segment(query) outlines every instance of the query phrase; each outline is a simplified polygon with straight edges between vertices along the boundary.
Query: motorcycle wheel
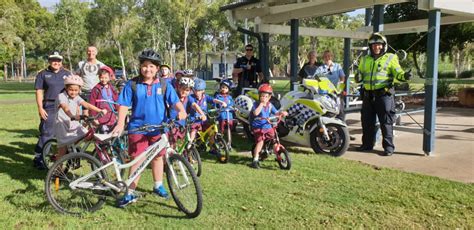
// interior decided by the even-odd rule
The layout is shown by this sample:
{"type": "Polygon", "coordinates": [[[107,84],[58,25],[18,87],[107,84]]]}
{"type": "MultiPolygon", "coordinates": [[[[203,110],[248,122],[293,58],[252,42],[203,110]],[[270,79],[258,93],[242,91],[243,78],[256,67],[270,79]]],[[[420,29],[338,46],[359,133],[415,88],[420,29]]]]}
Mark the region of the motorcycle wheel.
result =
{"type": "Polygon", "coordinates": [[[336,157],[343,155],[346,151],[349,145],[349,135],[347,127],[342,126],[337,124],[327,124],[326,127],[328,132],[329,138],[328,142],[325,140],[322,133],[319,130],[319,128],[315,129],[310,135],[310,141],[312,149],[317,153],[324,153],[336,157]]]}

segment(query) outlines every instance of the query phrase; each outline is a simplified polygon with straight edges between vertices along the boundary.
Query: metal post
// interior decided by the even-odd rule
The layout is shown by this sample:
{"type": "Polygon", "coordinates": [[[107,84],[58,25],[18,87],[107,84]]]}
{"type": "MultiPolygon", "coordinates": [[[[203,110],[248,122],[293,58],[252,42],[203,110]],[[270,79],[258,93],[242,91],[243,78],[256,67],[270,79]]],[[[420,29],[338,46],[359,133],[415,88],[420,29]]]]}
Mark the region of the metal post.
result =
{"type": "Polygon", "coordinates": [[[373,9],[371,8],[366,8],[365,11],[365,26],[367,26],[371,25],[372,17],[373,13],[373,9]]]}
{"type": "Polygon", "coordinates": [[[440,10],[429,10],[428,32],[427,53],[427,73],[425,83],[425,107],[424,122],[423,145],[423,151],[429,156],[433,155],[435,139],[435,126],[436,104],[438,74],[438,62],[440,30],[440,17],[441,13],[440,10]]]}
{"type": "MultiPolygon", "coordinates": [[[[248,34],[244,34],[244,44],[247,45],[248,43],[248,34]]],[[[244,22],[244,25],[245,29],[248,29],[248,19],[246,18],[244,22]]]]}
{"type": "Polygon", "coordinates": [[[374,5],[374,9],[373,28],[373,32],[378,32],[383,31],[383,21],[384,9],[384,5],[374,5]]]}
{"type": "Polygon", "coordinates": [[[269,34],[267,33],[262,33],[263,49],[263,56],[262,54],[263,59],[259,60],[261,61],[262,70],[264,77],[264,81],[270,80],[269,79],[269,75],[270,77],[269,70],[269,34]]]}
{"type": "MultiPolygon", "coordinates": [[[[347,93],[350,92],[350,82],[349,77],[351,61],[351,39],[349,38],[344,38],[344,53],[343,66],[343,70],[346,76],[345,81],[345,90],[347,93]]],[[[345,95],[344,100],[345,104],[345,108],[348,108],[349,106],[349,97],[345,95]]]]}
{"type": "Polygon", "coordinates": [[[298,82],[297,81],[298,65],[298,48],[299,28],[299,20],[297,19],[291,19],[290,24],[291,24],[291,28],[290,39],[291,40],[290,47],[290,76],[291,90],[296,90],[296,87],[294,83],[298,82]]]}

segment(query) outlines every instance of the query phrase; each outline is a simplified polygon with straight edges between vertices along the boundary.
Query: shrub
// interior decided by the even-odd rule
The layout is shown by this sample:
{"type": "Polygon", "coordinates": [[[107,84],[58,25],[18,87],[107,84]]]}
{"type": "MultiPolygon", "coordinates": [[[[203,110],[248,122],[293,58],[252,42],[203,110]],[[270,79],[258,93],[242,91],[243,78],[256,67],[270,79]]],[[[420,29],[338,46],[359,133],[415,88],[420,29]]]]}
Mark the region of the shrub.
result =
{"type": "Polygon", "coordinates": [[[459,78],[469,78],[473,77],[474,73],[474,69],[472,70],[467,70],[460,73],[459,78]]]}
{"type": "Polygon", "coordinates": [[[456,77],[455,73],[453,72],[438,72],[438,78],[441,79],[451,79],[456,77]]]}
{"type": "Polygon", "coordinates": [[[451,83],[449,81],[441,79],[438,80],[437,89],[437,97],[448,97],[452,95],[453,95],[455,90],[451,87],[451,83]]]}

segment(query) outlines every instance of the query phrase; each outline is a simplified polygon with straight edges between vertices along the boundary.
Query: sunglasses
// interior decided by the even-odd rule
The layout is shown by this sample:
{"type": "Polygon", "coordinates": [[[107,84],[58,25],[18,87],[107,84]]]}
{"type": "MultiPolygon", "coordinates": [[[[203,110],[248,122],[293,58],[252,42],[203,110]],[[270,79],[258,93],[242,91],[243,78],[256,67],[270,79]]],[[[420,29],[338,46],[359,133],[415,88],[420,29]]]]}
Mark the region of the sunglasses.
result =
{"type": "Polygon", "coordinates": [[[253,49],[246,49],[246,51],[253,51],[253,49]]]}

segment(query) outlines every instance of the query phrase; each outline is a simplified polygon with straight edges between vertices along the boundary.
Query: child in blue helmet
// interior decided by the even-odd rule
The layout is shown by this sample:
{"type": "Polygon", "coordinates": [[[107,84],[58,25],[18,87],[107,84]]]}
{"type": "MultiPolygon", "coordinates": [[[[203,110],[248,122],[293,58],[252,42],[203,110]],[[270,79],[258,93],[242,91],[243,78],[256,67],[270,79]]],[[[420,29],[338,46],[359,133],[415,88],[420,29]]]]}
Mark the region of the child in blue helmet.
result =
{"type": "MultiPolygon", "coordinates": [[[[210,96],[205,94],[206,83],[203,79],[196,78],[194,81],[194,89],[193,87],[194,94],[190,95],[194,100],[197,105],[204,113],[208,113],[209,106],[213,106],[213,98],[210,96]]],[[[190,135],[191,143],[194,139],[197,132],[207,128],[207,123],[200,113],[195,110],[190,111],[190,115],[194,122],[193,123],[190,135]]]]}
{"type": "MultiPolygon", "coordinates": [[[[230,91],[232,84],[233,83],[229,80],[224,80],[220,82],[220,87],[219,92],[215,95],[215,99],[213,101],[218,107],[225,108],[234,105],[234,101],[231,95],[230,96],[230,91]]],[[[228,128],[232,128],[233,124],[233,116],[232,112],[230,112],[222,111],[219,115],[218,119],[221,132],[224,133],[226,125],[228,128]]]]}

